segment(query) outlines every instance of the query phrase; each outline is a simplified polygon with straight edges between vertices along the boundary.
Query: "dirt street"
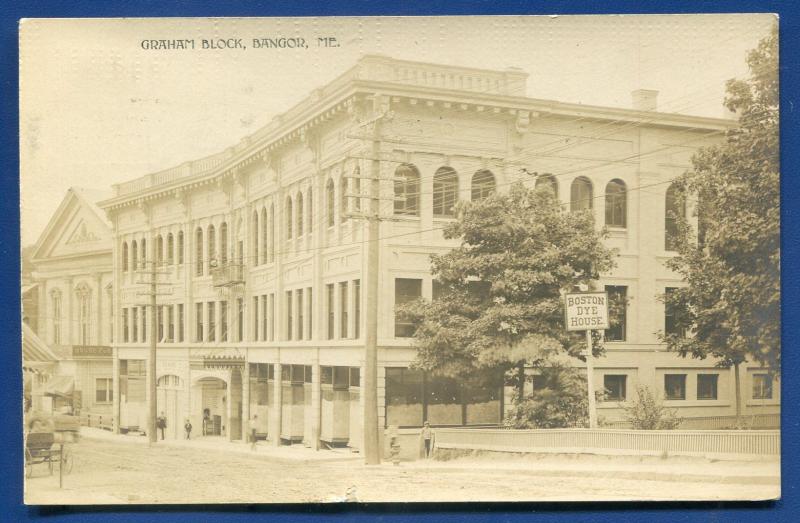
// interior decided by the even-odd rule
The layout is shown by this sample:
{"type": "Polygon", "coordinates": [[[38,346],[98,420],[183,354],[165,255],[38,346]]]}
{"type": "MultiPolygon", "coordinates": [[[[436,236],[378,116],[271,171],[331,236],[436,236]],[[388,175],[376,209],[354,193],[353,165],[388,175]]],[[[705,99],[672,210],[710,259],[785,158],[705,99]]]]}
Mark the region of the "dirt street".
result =
{"type": "Polygon", "coordinates": [[[73,446],[75,464],[72,473],[65,477],[64,488],[58,489],[58,471],[49,477],[46,466],[39,465],[26,484],[26,502],[30,504],[143,503],[208,503],[321,502],[344,501],[349,495],[351,500],[366,501],[540,501],[573,500],[687,499],[708,500],[775,496],[779,484],[748,484],[744,481],[719,484],[697,480],[693,482],[645,480],[612,473],[602,477],[588,477],[578,471],[538,476],[535,472],[479,466],[459,462],[390,465],[365,467],[360,460],[324,461],[279,459],[272,457],[193,448],[153,447],[116,441],[85,438],[73,446]]]}

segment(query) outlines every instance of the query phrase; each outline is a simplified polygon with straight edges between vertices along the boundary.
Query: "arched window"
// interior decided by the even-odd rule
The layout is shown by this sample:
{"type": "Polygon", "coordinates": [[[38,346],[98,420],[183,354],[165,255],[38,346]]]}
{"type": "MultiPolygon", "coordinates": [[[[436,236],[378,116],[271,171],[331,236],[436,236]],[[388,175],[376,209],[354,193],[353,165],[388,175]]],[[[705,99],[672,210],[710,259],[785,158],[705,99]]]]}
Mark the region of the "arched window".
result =
{"type": "Polygon", "coordinates": [[[269,260],[270,262],[274,261],[275,249],[275,219],[274,204],[270,204],[270,209],[268,225],[270,243],[269,244],[269,260]]]}
{"type": "Polygon", "coordinates": [[[223,222],[220,226],[220,256],[222,264],[226,264],[228,260],[228,227],[226,222],[223,222]]]}
{"type": "Polygon", "coordinates": [[[343,175],[340,181],[340,210],[339,208],[341,214],[340,223],[345,223],[349,218],[348,214],[350,210],[349,207],[348,184],[348,178],[343,175]]]}
{"type": "Polygon", "coordinates": [[[181,266],[184,262],[184,234],[182,230],[178,232],[177,247],[177,263],[181,266]]]}
{"type": "Polygon", "coordinates": [[[169,265],[174,264],[175,257],[174,256],[174,237],[172,233],[168,233],[167,238],[167,261],[169,265]]]}
{"type": "Polygon", "coordinates": [[[451,217],[455,215],[455,207],[458,200],[458,176],[455,170],[450,167],[440,167],[435,173],[433,181],[433,215],[436,217],[451,217]]]}
{"type": "Polygon", "coordinates": [[[665,250],[670,251],[674,251],[678,249],[679,230],[679,224],[686,216],[686,203],[680,187],[673,183],[667,190],[665,198],[665,250]]]}
{"type": "Polygon", "coordinates": [[[138,249],[138,245],[136,240],[131,241],[131,266],[133,270],[137,270],[139,268],[138,249]]]}
{"type": "Polygon", "coordinates": [[[482,200],[490,196],[496,192],[496,184],[494,176],[492,172],[486,169],[477,171],[473,176],[471,183],[471,201],[477,201],[482,200]]]}
{"type": "Polygon", "coordinates": [[[576,211],[590,209],[593,207],[593,190],[591,181],[587,177],[580,176],[573,180],[570,190],[570,211],[576,211]]]}
{"type": "Polygon", "coordinates": [[[204,237],[202,228],[198,227],[196,230],[196,236],[195,240],[196,244],[195,259],[195,274],[198,276],[202,276],[204,271],[203,252],[203,245],[204,237]]]}
{"type": "MultiPolygon", "coordinates": [[[[255,263],[267,263],[268,259],[269,233],[269,227],[267,219],[267,212],[266,208],[261,208],[261,242],[260,249],[258,254],[260,262],[258,261],[255,263]]],[[[258,235],[258,228],[254,234],[258,235]]]]}
{"type": "Polygon", "coordinates": [[[335,192],[333,180],[329,179],[326,185],[326,206],[327,226],[330,227],[335,224],[335,192]]]}
{"type": "Polygon", "coordinates": [[[79,316],[78,320],[79,326],[79,343],[82,345],[90,345],[91,341],[90,337],[91,333],[91,289],[83,283],[76,288],[75,292],[78,299],[78,310],[79,316]]]}
{"type": "Polygon", "coordinates": [[[618,179],[614,179],[607,184],[605,194],[605,223],[607,226],[623,228],[627,227],[627,216],[626,187],[624,182],[618,179]]]}
{"type": "Polygon", "coordinates": [[[308,217],[307,222],[307,231],[309,234],[313,232],[314,217],[313,208],[313,197],[312,188],[309,187],[307,195],[307,213],[308,217]]]}
{"type": "Polygon", "coordinates": [[[537,177],[535,185],[535,188],[538,189],[543,187],[551,192],[556,199],[558,198],[558,186],[557,182],[555,178],[552,174],[542,174],[537,177]]]}
{"type": "Polygon", "coordinates": [[[415,216],[419,216],[420,210],[419,206],[420,190],[420,176],[419,172],[415,166],[411,164],[402,164],[395,170],[394,193],[395,198],[394,205],[394,213],[398,215],[415,216]]]}
{"type": "Polygon", "coordinates": [[[295,211],[296,219],[296,229],[295,233],[298,238],[302,237],[304,230],[304,201],[302,192],[298,192],[296,199],[296,207],[295,211]]]}
{"type": "Polygon", "coordinates": [[[293,217],[293,211],[292,200],[290,196],[286,198],[285,209],[285,240],[291,240],[293,236],[293,229],[292,225],[293,217]]]}
{"type": "MultiPolygon", "coordinates": [[[[252,251],[251,255],[254,265],[260,264],[262,259],[260,258],[259,231],[259,218],[258,211],[254,211],[252,215],[252,251]]],[[[262,223],[262,228],[265,225],[262,223]]]]}
{"type": "Polygon", "coordinates": [[[123,242],[121,250],[121,259],[122,271],[127,272],[129,269],[129,251],[127,242],[123,242]]]}
{"type": "Polygon", "coordinates": [[[209,268],[212,268],[216,261],[217,254],[216,251],[216,230],[213,224],[210,224],[207,229],[207,239],[208,245],[207,247],[208,253],[207,257],[209,261],[209,268]]]}
{"type": "Polygon", "coordinates": [[[164,244],[162,235],[157,235],[155,240],[156,256],[156,260],[159,265],[163,264],[164,260],[164,244]]]}

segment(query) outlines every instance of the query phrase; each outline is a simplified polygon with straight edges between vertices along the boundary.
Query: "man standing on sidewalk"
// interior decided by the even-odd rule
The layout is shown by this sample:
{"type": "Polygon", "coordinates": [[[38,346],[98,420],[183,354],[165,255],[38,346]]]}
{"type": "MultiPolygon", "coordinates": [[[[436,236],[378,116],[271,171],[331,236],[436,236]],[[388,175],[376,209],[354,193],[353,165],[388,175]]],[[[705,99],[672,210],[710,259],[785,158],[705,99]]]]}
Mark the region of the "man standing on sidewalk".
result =
{"type": "Polygon", "coordinates": [[[156,424],[158,429],[159,429],[161,436],[161,440],[164,440],[165,436],[166,420],[166,418],[163,411],[162,411],[160,416],[157,417],[156,424]]]}

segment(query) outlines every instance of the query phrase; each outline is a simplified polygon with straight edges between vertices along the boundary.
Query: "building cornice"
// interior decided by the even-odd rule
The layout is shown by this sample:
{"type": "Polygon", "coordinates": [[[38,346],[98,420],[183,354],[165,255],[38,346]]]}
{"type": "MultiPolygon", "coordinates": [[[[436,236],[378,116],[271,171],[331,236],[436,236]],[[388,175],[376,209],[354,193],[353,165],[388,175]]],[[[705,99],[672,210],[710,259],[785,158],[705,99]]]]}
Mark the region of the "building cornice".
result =
{"type": "Polygon", "coordinates": [[[532,119],[544,116],[630,123],[652,127],[675,127],[703,132],[720,132],[739,125],[735,120],[578,104],[531,98],[522,95],[526,74],[518,71],[495,71],[403,61],[377,56],[369,56],[325,86],[312,91],[310,95],[284,113],[273,118],[270,123],[219,153],[113,186],[116,196],[98,203],[100,207],[109,212],[171,195],[179,195],[181,191],[223,182],[238,175],[242,169],[259,162],[269,165],[274,154],[281,148],[299,141],[305,142],[306,137],[315,127],[346,113],[354,122],[359,120],[360,104],[374,94],[385,96],[395,104],[401,101],[453,111],[472,111],[515,119],[517,131],[525,133],[532,119]],[[459,89],[425,85],[397,80],[387,81],[383,78],[391,67],[401,71],[416,67],[432,71],[437,67],[451,74],[488,74],[499,87],[494,90],[459,89]],[[509,77],[515,87],[503,87],[509,77]]]}

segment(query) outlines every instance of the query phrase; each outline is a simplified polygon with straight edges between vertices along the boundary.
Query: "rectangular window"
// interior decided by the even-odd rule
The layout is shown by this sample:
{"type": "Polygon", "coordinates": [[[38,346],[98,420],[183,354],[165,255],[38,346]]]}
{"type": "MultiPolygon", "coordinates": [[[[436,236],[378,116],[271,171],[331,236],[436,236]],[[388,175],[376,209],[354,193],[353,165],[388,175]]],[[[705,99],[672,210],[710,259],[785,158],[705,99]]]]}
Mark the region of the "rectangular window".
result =
{"type": "Polygon", "coordinates": [[[335,318],[334,286],[333,284],[326,284],[326,300],[328,321],[327,324],[327,339],[330,340],[334,338],[335,318]]]}
{"type": "Polygon", "coordinates": [[[253,299],[253,303],[252,316],[253,320],[252,325],[252,341],[259,341],[260,338],[258,329],[259,327],[259,317],[258,313],[259,297],[254,295],[253,299]]]}
{"type": "Polygon", "coordinates": [[[610,328],[605,331],[605,341],[626,341],[627,305],[627,286],[606,286],[605,288],[609,298],[609,304],[610,328]]]}
{"type": "Polygon", "coordinates": [[[432,282],[432,300],[435,301],[439,299],[443,296],[445,288],[438,280],[434,279],[432,282]]]}
{"type": "Polygon", "coordinates": [[[718,374],[697,374],[697,400],[718,400],[718,374]]]}
{"type": "Polygon", "coordinates": [[[134,343],[139,342],[138,332],[138,328],[139,308],[134,306],[132,309],[132,340],[134,343]]]}
{"type": "Polygon", "coordinates": [[[237,298],[237,341],[244,341],[244,309],[243,298],[237,298]]]}
{"type": "Polygon", "coordinates": [[[360,387],[360,367],[350,367],[350,387],[360,387]]]}
{"type": "Polygon", "coordinates": [[[403,368],[386,368],[386,424],[400,426],[421,426],[423,422],[423,371],[403,368]]]}
{"type": "Polygon", "coordinates": [[[606,393],[605,398],[608,401],[626,401],[626,385],[627,375],[604,375],[604,388],[606,393]]]}
{"type": "Polygon", "coordinates": [[[298,289],[295,291],[296,297],[297,305],[297,339],[300,340],[304,339],[304,310],[303,293],[303,289],[298,289]]]}
{"type": "Polygon", "coordinates": [[[184,327],[185,323],[184,310],[184,304],[177,304],[177,312],[178,316],[177,323],[177,342],[184,342],[184,327]]]}
{"type": "Polygon", "coordinates": [[[220,341],[224,342],[228,342],[228,301],[219,301],[220,309],[220,320],[221,328],[220,337],[220,341]]]}
{"type": "Polygon", "coordinates": [[[96,394],[95,401],[97,403],[110,403],[113,398],[113,382],[111,378],[96,378],[96,383],[95,390],[96,394]]]}
{"type": "Polygon", "coordinates": [[[120,395],[125,397],[125,402],[144,402],[146,397],[146,385],[145,381],[146,371],[145,360],[120,360],[120,395]]]}
{"type": "Polygon", "coordinates": [[[122,308],[122,324],[123,338],[123,342],[128,343],[130,339],[129,336],[129,323],[128,308],[122,308]]]}
{"type": "Polygon", "coordinates": [[[292,340],[293,322],[292,292],[293,291],[286,291],[286,317],[287,321],[286,328],[287,326],[286,335],[286,340],[292,340]]]}
{"type": "Polygon", "coordinates": [[[670,297],[679,289],[675,287],[667,287],[665,290],[665,305],[664,328],[664,332],[668,335],[676,335],[681,337],[685,337],[685,332],[678,324],[678,319],[674,307],[670,302],[670,297]]]}
{"type": "Polygon", "coordinates": [[[141,307],[141,341],[146,343],[147,339],[147,330],[148,326],[147,311],[147,307],[141,307]]]}
{"type": "Polygon", "coordinates": [[[164,340],[165,333],[164,322],[164,306],[156,306],[157,324],[157,340],[160,342],[164,340]]]}
{"type": "Polygon", "coordinates": [[[547,388],[547,381],[545,376],[540,374],[532,375],[532,391],[537,392],[543,390],[547,388]]]}
{"type": "Polygon", "coordinates": [[[312,288],[308,287],[306,291],[307,297],[307,306],[308,328],[307,339],[312,339],[313,335],[313,320],[314,316],[313,303],[313,299],[312,288]]]}
{"type": "Polygon", "coordinates": [[[353,315],[354,327],[353,338],[357,339],[360,338],[361,318],[361,308],[360,279],[353,280],[353,315]]]}
{"type": "Polygon", "coordinates": [[[664,383],[665,399],[670,400],[686,400],[686,374],[664,374],[664,383]]]}
{"type": "MultiPolygon", "coordinates": [[[[422,279],[395,278],[395,307],[415,300],[421,297],[422,291],[422,279]]],[[[414,325],[403,318],[399,318],[397,312],[395,314],[395,337],[413,337],[415,330],[414,325]]]]}
{"type": "Polygon", "coordinates": [[[344,339],[348,338],[348,282],[339,282],[340,311],[340,338],[344,339]]]}
{"type": "Polygon", "coordinates": [[[753,374],[753,390],[752,399],[772,399],[773,395],[772,377],[768,373],[753,374]]]}
{"type": "Polygon", "coordinates": [[[207,302],[207,321],[208,325],[207,334],[208,332],[207,338],[209,342],[217,341],[216,332],[215,304],[214,302],[213,302],[207,302]]]}
{"type": "MultiPolygon", "coordinates": [[[[269,329],[269,312],[267,308],[268,305],[267,300],[267,295],[263,295],[260,297],[261,311],[261,331],[259,339],[263,341],[267,341],[268,337],[269,329]]],[[[256,301],[260,298],[256,297],[256,301]]]]}
{"type": "Polygon", "coordinates": [[[167,342],[175,342],[175,332],[174,315],[175,309],[173,305],[169,305],[167,308],[167,342]]]}
{"type": "Polygon", "coordinates": [[[195,340],[198,342],[204,342],[204,332],[203,309],[203,303],[199,302],[196,304],[196,308],[195,315],[196,325],[195,340]]]}
{"type": "Polygon", "coordinates": [[[269,340],[274,342],[275,334],[275,296],[273,292],[269,296],[269,313],[270,317],[269,326],[269,340]]]}

